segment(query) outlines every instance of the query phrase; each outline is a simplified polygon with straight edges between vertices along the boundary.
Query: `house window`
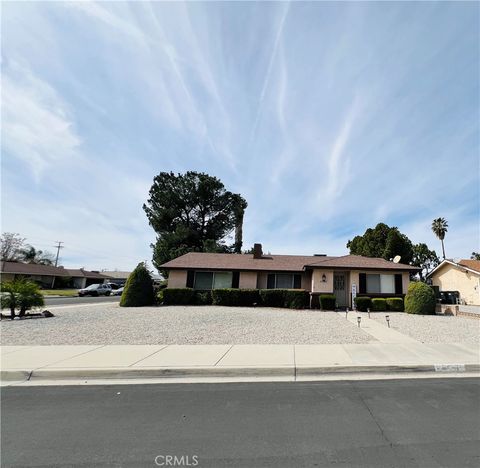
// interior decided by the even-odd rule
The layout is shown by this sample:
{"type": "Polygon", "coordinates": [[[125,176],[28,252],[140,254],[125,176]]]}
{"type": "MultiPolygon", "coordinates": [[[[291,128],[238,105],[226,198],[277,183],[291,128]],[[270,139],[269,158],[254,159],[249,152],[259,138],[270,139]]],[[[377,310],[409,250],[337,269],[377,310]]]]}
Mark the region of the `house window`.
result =
{"type": "Polygon", "coordinates": [[[194,289],[202,290],[206,290],[226,288],[232,288],[232,272],[195,272],[194,289]]]}
{"type": "Polygon", "coordinates": [[[268,274],[267,281],[267,289],[301,289],[301,274],[271,273],[272,274],[268,274]]]}
{"type": "Polygon", "coordinates": [[[366,293],[369,294],[381,293],[382,294],[395,294],[395,275],[391,274],[366,274],[366,293]]]}

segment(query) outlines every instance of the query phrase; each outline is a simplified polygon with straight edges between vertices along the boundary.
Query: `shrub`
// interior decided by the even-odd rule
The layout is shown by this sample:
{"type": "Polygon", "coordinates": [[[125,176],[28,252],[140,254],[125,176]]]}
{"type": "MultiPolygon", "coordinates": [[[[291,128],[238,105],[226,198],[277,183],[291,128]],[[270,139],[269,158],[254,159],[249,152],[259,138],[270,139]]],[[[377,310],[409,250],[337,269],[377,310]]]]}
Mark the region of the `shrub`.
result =
{"type": "Polygon", "coordinates": [[[285,296],[284,306],[291,309],[306,309],[309,305],[309,295],[308,291],[295,289],[296,290],[285,290],[285,296]]]}
{"type": "Polygon", "coordinates": [[[145,263],[141,262],[137,266],[129,276],[126,282],[120,301],[120,306],[125,307],[134,307],[152,305],[155,301],[152,278],[150,273],[146,267],[145,263]]]}
{"type": "Polygon", "coordinates": [[[2,290],[0,297],[0,305],[1,309],[6,308],[10,310],[11,318],[14,319],[15,315],[15,310],[19,309],[19,315],[20,317],[24,316],[27,310],[44,305],[44,299],[39,287],[34,281],[18,280],[4,282],[1,286],[2,290]]]}
{"type": "Polygon", "coordinates": [[[436,303],[435,294],[431,287],[422,282],[413,282],[409,285],[405,300],[405,312],[415,314],[435,314],[436,303]]]}
{"type": "Polygon", "coordinates": [[[387,306],[386,301],[384,298],[374,298],[371,300],[372,304],[372,310],[375,311],[385,311],[387,310],[387,306]]]}
{"type": "Polygon", "coordinates": [[[213,305],[232,306],[243,306],[247,307],[260,302],[259,291],[256,289],[247,289],[228,288],[224,289],[214,289],[211,293],[213,305]]]}
{"type": "Polygon", "coordinates": [[[197,305],[211,305],[212,303],[212,296],[211,291],[194,291],[194,303],[197,305]]]}
{"type": "Polygon", "coordinates": [[[163,301],[165,305],[188,305],[194,303],[194,290],[190,288],[168,288],[163,290],[163,301]]]}
{"type": "Polygon", "coordinates": [[[162,304],[164,301],[164,290],[158,290],[156,294],[156,300],[157,304],[162,304]]]}
{"type": "Polygon", "coordinates": [[[354,301],[356,306],[357,311],[366,312],[368,308],[372,309],[372,301],[370,297],[362,296],[357,296],[354,301]]]}
{"type": "Polygon", "coordinates": [[[404,311],[404,302],[402,298],[395,297],[393,298],[388,298],[386,299],[387,309],[393,311],[404,311]]]}
{"type": "Polygon", "coordinates": [[[334,295],[330,294],[323,294],[321,295],[320,296],[320,306],[322,310],[335,310],[336,308],[336,298],[334,295]]]}
{"type": "Polygon", "coordinates": [[[262,305],[266,307],[285,307],[285,298],[286,290],[282,289],[263,289],[259,291],[262,305]]]}

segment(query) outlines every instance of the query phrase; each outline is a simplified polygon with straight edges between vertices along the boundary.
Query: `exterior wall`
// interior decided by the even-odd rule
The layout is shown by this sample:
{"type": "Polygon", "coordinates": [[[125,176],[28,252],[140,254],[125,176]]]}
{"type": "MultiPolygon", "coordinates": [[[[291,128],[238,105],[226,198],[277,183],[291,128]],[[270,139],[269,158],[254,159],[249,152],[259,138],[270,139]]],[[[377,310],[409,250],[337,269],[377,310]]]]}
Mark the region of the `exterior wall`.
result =
{"type": "Polygon", "coordinates": [[[315,293],[333,293],[333,270],[329,270],[313,269],[312,274],[311,291],[315,293]],[[322,282],[322,277],[325,273],[326,277],[326,282],[322,282]]]}
{"type": "Polygon", "coordinates": [[[169,273],[168,281],[167,286],[169,288],[184,288],[186,287],[187,275],[187,271],[185,270],[171,270],[169,273]]]}
{"type": "Polygon", "coordinates": [[[434,286],[438,286],[441,291],[459,291],[461,300],[467,304],[476,305],[480,305],[480,275],[473,273],[464,271],[453,265],[446,264],[431,276],[432,282],[434,286]]]}
{"type": "Polygon", "coordinates": [[[1,281],[13,281],[15,277],[15,274],[9,273],[1,273],[0,278],[1,276],[1,281]]]}
{"type": "Polygon", "coordinates": [[[73,280],[73,287],[76,288],[81,289],[86,287],[86,278],[76,277],[74,277],[73,280]]]}
{"type": "Polygon", "coordinates": [[[257,272],[253,271],[249,271],[247,272],[240,272],[239,281],[239,288],[244,289],[256,289],[257,287],[257,272]]]}

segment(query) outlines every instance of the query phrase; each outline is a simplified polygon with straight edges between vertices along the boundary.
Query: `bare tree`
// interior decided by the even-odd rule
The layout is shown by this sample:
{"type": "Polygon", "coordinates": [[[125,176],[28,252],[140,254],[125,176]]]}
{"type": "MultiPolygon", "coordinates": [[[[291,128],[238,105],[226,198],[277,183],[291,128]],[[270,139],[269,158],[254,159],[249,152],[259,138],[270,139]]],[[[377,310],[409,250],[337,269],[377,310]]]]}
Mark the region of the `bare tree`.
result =
{"type": "Polygon", "coordinates": [[[18,261],[21,255],[20,251],[24,245],[26,238],[21,238],[18,233],[5,232],[1,234],[0,243],[0,255],[2,261],[18,261]]]}

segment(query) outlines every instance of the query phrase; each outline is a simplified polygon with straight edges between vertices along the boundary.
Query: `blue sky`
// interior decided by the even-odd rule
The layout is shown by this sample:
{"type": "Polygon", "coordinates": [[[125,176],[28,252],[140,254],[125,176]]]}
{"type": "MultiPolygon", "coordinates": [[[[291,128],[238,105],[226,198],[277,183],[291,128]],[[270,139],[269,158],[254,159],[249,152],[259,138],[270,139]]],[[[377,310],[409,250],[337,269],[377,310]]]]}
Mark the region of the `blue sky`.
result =
{"type": "Polygon", "coordinates": [[[432,219],[443,215],[451,225],[446,240],[447,257],[469,257],[472,250],[479,250],[479,4],[474,2],[324,3],[154,3],[14,2],[2,4],[2,231],[20,232],[32,244],[49,251],[57,239],[66,242],[61,256],[63,265],[99,269],[130,269],[140,260],[152,258],[149,245],[155,237],[141,208],[154,176],[161,171],[203,171],[220,178],[229,190],[242,194],[248,201],[244,230],[245,247],[259,241],[272,253],[343,255],[347,240],[379,222],[397,226],[415,242],[426,242],[439,253],[441,247],[429,229],[432,219]]]}

